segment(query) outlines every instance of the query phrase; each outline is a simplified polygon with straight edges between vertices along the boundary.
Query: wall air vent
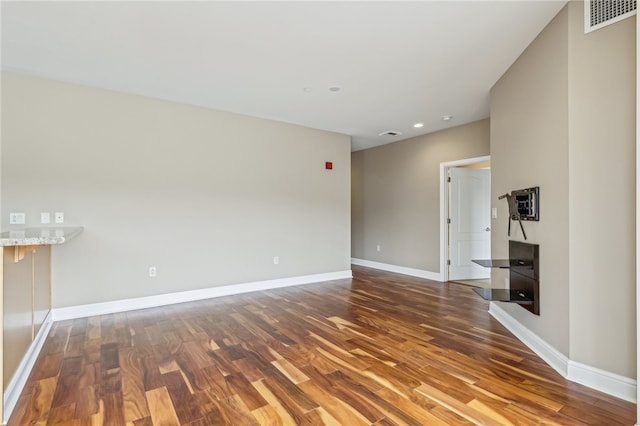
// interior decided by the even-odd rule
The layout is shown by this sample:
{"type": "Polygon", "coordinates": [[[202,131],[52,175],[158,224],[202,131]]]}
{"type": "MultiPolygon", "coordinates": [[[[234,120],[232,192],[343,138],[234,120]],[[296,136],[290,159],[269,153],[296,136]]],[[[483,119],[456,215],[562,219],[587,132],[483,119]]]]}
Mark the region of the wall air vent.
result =
{"type": "Polygon", "coordinates": [[[402,134],[402,132],[393,130],[389,130],[381,133],[380,132],[378,136],[401,136],[402,134]]]}
{"type": "Polygon", "coordinates": [[[585,0],[585,28],[584,30],[585,34],[604,27],[636,14],[637,0],[585,0]]]}

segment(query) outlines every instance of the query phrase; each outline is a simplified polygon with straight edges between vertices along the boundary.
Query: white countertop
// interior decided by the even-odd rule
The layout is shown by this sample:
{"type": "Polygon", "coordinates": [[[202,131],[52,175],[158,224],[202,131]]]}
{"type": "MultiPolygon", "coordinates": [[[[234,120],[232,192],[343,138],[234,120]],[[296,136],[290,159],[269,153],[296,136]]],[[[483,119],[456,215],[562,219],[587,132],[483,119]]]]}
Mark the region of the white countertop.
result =
{"type": "Polygon", "coordinates": [[[48,245],[63,244],[78,235],[83,231],[83,227],[36,227],[9,231],[0,233],[0,246],[16,246],[39,245],[48,245]]]}

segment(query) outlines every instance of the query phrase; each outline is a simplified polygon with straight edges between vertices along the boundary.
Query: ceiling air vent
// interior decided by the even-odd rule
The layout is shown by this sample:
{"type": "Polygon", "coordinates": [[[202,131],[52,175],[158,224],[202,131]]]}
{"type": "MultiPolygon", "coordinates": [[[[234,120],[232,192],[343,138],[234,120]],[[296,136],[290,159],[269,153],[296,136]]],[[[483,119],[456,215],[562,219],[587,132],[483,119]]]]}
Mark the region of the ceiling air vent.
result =
{"type": "Polygon", "coordinates": [[[379,134],[378,136],[398,136],[402,135],[402,132],[393,130],[388,130],[390,131],[386,131],[379,134]]]}
{"type": "Polygon", "coordinates": [[[585,0],[585,34],[604,27],[636,14],[637,0],[585,0]]]}

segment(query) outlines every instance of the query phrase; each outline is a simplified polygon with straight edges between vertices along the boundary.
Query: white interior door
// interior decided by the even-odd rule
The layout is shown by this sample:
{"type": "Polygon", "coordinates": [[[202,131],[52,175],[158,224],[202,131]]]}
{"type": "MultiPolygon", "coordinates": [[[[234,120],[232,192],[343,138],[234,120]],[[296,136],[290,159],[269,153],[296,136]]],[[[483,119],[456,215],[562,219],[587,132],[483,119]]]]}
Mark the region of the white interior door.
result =
{"type": "Polygon", "coordinates": [[[490,270],[471,262],[472,259],[490,259],[491,255],[490,208],[490,170],[486,169],[458,168],[450,168],[450,204],[449,213],[450,217],[449,234],[449,280],[478,279],[490,278],[490,270]]]}

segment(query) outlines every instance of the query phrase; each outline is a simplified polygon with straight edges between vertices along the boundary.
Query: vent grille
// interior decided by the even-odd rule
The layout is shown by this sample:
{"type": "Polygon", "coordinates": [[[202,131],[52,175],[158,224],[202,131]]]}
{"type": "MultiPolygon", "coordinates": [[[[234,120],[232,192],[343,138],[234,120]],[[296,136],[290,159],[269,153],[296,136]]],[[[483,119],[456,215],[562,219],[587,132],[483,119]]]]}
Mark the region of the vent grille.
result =
{"type": "Polygon", "coordinates": [[[402,134],[402,132],[394,130],[390,130],[381,133],[380,132],[378,136],[401,136],[402,134]]]}
{"type": "Polygon", "coordinates": [[[636,14],[637,0],[585,0],[585,33],[591,32],[636,14]]]}

